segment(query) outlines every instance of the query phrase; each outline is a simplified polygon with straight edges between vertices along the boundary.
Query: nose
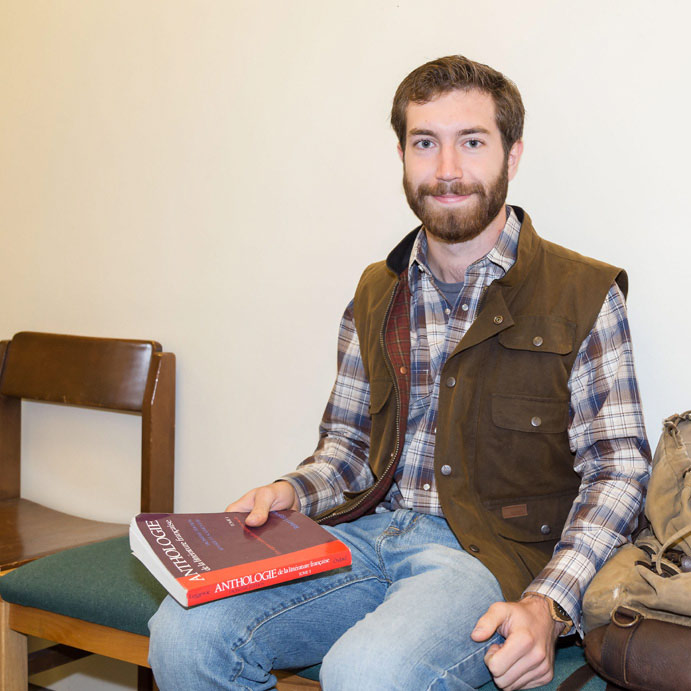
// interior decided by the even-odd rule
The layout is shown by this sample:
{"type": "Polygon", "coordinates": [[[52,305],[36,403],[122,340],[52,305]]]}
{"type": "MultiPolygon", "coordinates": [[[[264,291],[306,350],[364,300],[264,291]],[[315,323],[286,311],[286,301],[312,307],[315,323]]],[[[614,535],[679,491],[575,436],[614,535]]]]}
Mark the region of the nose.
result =
{"type": "Polygon", "coordinates": [[[436,175],[437,179],[446,181],[450,181],[463,178],[463,174],[461,162],[461,156],[455,147],[441,147],[439,157],[436,175]]]}

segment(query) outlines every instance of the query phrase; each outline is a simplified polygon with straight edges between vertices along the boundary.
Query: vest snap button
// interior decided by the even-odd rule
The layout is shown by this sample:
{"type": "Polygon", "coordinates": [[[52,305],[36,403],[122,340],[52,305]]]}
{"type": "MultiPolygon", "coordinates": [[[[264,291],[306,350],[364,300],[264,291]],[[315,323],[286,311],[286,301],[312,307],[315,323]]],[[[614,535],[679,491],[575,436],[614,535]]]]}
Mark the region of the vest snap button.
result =
{"type": "Polygon", "coordinates": [[[542,337],[540,336],[535,336],[532,341],[533,345],[537,347],[538,347],[542,346],[544,342],[542,337]]]}
{"type": "Polygon", "coordinates": [[[448,377],[446,380],[446,386],[449,388],[453,388],[456,384],[456,379],[453,377],[448,377]]]}
{"type": "Polygon", "coordinates": [[[549,535],[551,532],[551,526],[547,524],[545,524],[541,526],[540,531],[543,535],[549,535]]]}
{"type": "Polygon", "coordinates": [[[498,325],[502,323],[503,321],[503,316],[501,315],[496,315],[494,318],[494,323],[498,325]]]}
{"type": "Polygon", "coordinates": [[[480,551],[479,547],[476,545],[473,544],[469,545],[469,550],[474,553],[479,553],[480,551]]]}
{"type": "Polygon", "coordinates": [[[442,466],[440,470],[442,475],[447,476],[451,474],[452,470],[451,466],[446,464],[442,466]]]}
{"type": "Polygon", "coordinates": [[[534,427],[539,427],[542,423],[541,417],[535,416],[531,418],[531,425],[534,427]]]}

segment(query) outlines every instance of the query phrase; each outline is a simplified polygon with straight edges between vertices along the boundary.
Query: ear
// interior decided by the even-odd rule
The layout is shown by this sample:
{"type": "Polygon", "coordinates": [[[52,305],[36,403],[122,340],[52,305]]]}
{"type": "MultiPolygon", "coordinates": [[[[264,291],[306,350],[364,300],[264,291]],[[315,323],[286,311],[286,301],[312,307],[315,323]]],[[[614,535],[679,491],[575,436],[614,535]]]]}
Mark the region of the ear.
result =
{"type": "Polygon", "coordinates": [[[401,161],[404,161],[404,152],[400,142],[397,145],[397,149],[399,157],[401,161]]]}
{"type": "Polygon", "coordinates": [[[519,140],[512,145],[507,158],[508,174],[508,179],[512,180],[515,176],[518,170],[518,166],[523,152],[523,141],[519,140]]]}

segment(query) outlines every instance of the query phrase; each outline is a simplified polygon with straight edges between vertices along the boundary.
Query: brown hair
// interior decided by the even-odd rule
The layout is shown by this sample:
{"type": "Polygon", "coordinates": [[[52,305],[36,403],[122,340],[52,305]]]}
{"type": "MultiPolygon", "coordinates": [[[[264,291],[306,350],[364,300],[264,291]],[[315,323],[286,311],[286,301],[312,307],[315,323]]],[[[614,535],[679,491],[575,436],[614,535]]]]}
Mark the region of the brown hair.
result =
{"type": "Polygon", "coordinates": [[[398,138],[401,147],[405,149],[406,131],[406,109],[410,102],[421,104],[429,102],[440,95],[457,89],[466,91],[475,89],[488,94],[493,98],[496,112],[496,123],[501,133],[504,150],[507,154],[513,144],[522,138],[525,112],[520,93],[514,83],[499,72],[486,65],[472,61],[459,54],[440,58],[422,65],[411,72],[400,84],[394,97],[391,115],[391,124],[398,138]]]}

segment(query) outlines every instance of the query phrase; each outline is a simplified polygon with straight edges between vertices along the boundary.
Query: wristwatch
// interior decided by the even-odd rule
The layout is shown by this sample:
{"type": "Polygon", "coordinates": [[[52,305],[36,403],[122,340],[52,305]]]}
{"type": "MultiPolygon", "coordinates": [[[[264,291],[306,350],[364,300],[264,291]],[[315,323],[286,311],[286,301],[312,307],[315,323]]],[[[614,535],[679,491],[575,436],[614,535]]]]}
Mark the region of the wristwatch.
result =
{"type": "Polygon", "coordinates": [[[528,597],[540,597],[548,602],[551,618],[555,621],[564,624],[564,628],[560,635],[565,635],[570,632],[573,627],[573,621],[563,607],[553,599],[540,593],[532,592],[527,592],[522,595],[521,600],[522,600],[528,597]]]}

